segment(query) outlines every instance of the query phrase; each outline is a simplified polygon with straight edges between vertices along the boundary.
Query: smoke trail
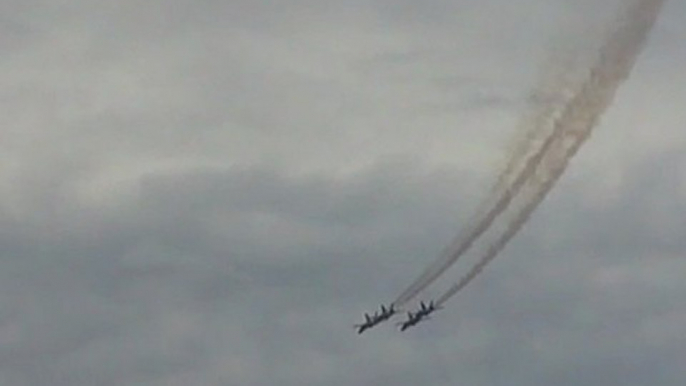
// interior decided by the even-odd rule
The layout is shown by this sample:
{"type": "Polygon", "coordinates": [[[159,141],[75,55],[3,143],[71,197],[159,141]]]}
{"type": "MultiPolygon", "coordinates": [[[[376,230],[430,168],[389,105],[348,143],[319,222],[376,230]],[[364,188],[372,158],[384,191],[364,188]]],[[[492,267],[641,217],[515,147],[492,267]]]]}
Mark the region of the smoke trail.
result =
{"type": "MultiPolygon", "coordinates": [[[[593,62],[593,53],[597,52],[607,34],[607,20],[602,24],[604,11],[600,11],[601,7],[599,3],[593,10],[598,10],[598,14],[591,17],[584,15],[585,24],[582,31],[574,21],[574,16],[567,16],[568,21],[561,20],[560,30],[557,37],[551,37],[548,44],[546,59],[538,71],[534,89],[530,92],[525,111],[519,121],[507,148],[506,162],[491,189],[490,196],[496,196],[513,183],[528,159],[552,133],[555,121],[571,100],[579,91],[593,62]],[[575,28],[568,29],[573,24],[575,28]]],[[[609,5],[610,1],[605,0],[602,5],[609,5]]],[[[485,211],[482,204],[478,213],[485,211]]],[[[616,10],[616,5],[608,8],[616,10]]]]}
{"type": "Polygon", "coordinates": [[[423,271],[418,278],[397,297],[393,304],[401,306],[418,294],[458,260],[507,208],[512,200],[526,183],[558,133],[553,124],[570,99],[577,93],[581,82],[578,72],[570,64],[579,58],[572,59],[570,54],[562,56],[558,54],[557,66],[547,66],[530,98],[530,109],[518,126],[516,132],[524,132],[515,145],[514,153],[508,159],[508,163],[498,177],[496,183],[467,223],[467,227],[460,232],[441,253],[438,258],[423,271]]]}
{"type": "Polygon", "coordinates": [[[553,134],[548,137],[537,152],[527,159],[525,167],[509,187],[505,189],[490,210],[477,221],[474,226],[459,235],[453,241],[436,262],[430,265],[415,282],[414,282],[392,303],[400,307],[410,300],[426,287],[458,260],[491,225],[497,219],[499,215],[507,209],[511,201],[519,192],[534,172],[543,157],[559,135],[564,127],[556,126],[553,134]]]}
{"type": "MultiPolygon", "coordinates": [[[[591,69],[591,74],[579,92],[571,100],[555,123],[552,134],[547,138],[538,151],[527,159],[524,167],[509,187],[503,191],[502,195],[487,213],[453,241],[436,262],[431,265],[393,303],[400,306],[405,303],[430,284],[456,261],[490,226],[509,205],[536,170],[549,149],[584,113],[594,113],[599,116],[610,102],[615,90],[628,73],[647,33],[655,20],[664,0],[649,2],[639,2],[627,12],[629,16],[622,21],[617,29],[606,42],[600,54],[599,63],[591,69]]],[[[588,130],[592,129],[595,119],[591,116],[590,122],[587,118],[588,130]]]]}
{"type": "Polygon", "coordinates": [[[399,295],[393,303],[397,306],[401,306],[410,300],[429,285],[451,266],[456,262],[508,207],[533,174],[541,160],[564,128],[553,125],[556,118],[566,106],[560,102],[572,98],[579,86],[573,85],[569,78],[565,78],[565,71],[561,70],[556,75],[554,81],[548,82],[538,88],[542,95],[554,96],[546,102],[538,106],[547,107],[543,109],[537,109],[524,122],[532,127],[527,134],[527,138],[520,144],[521,148],[515,155],[515,159],[510,162],[501,175],[491,194],[484,202],[473,218],[468,222],[469,226],[456,236],[435,262],[428,266],[416,280],[399,295]],[[544,92],[545,89],[557,89],[556,98],[554,93],[544,92]],[[543,141],[536,150],[536,143],[543,141]]]}
{"type": "Polygon", "coordinates": [[[597,65],[592,68],[588,79],[577,96],[573,98],[556,123],[556,128],[562,128],[563,134],[558,140],[552,150],[556,150],[547,155],[537,173],[543,174],[543,179],[539,186],[534,188],[534,195],[515,215],[500,238],[490,245],[485,254],[463,278],[450,288],[435,302],[439,306],[456,294],[482,272],[486,265],[492,261],[528,220],[535,209],[546,196],[566,169],[571,159],[590,136],[601,115],[610,105],[619,86],[629,75],[665,0],[640,0],[628,8],[625,18],[618,28],[610,37],[601,51],[597,65]]]}
{"type": "Polygon", "coordinates": [[[529,108],[515,130],[514,142],[510,145],[511,155],[507,158],[507,163],[499,175],[495,184],[491,190],[491,195],[496,196],[513,183],[527,161],[552,133],[553,123],[579,89],[580,83],[579,79],[575,79],[572,63],[573,59],[565,58],[555,60],[554,68],[548,67],[544,70],[545,74],[540,79],[535,90],[530,94],[528,102],[529,108]]]}
{"type": "Polygon", "coordinates": [[[436,301],[436,305],[441,305],[461,290],[483,271],[487,264],[491,262],[502,250],[528,220],[533,212],[562,175],[567,166],[568,162],[578,150],[591,132],[587,131],[584,136],[578,139],[574,145],[568,149],[564,157],[563,162],[543,183],[539,188],[536,196],[517,212],[514,218],[508,225],[504,234],[492,244],[489,247],[482,257],[462,279],[451,287],[442,295],[436,301]]]}

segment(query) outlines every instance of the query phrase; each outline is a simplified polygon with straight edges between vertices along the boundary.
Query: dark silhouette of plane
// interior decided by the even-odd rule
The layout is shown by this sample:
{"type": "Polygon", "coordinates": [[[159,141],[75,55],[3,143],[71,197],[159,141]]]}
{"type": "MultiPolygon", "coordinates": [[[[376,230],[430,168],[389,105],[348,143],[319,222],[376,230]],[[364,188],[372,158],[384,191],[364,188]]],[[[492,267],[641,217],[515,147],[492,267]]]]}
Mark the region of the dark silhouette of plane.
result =
{"type": "Polygon", "coordinates": [[[387,320],[397,313],[396,309],[394,304],[390,304],[389,308],[387,309],[382,303],[381,308],[381,313],[378,317],[379,323],[387,320]]]}
{"type": "Polygon", "coordinates": [[[364,313],[365,318],[365,322],[361,324],[356,324],[355,327],[358,328],[358,334],[361,334],[366,330],[374,326],[379,323],[378,320],[379,317],[375,312],[373,316],[368,315],[370,314],[364,313]]]}
{"type": "Polygon", "coordinates": [[[387,308],[383,305],[381,305],[381,315],[376,312],[371,316],[366,313],[364,314],[365,318],[365,322],[354,326],[358,329],[358,334],[362,334],[366,330],[375,326],[389,319],[398,312],[396,310],[394,304],[392,304],[387,308]]]}
{"type": "Polygon", "coordinates": [[[427,316],[436,311],[437,310],[442,309],[443,308],[439,306],[439,307],[435,306],[434,301],[430,301],[428,307],[423,301],[421,302],[420,303],[420,309],[414,314],[419,315],[423,316],[421,317],[427,316]]]}
{"type": "Polygon", "coordinates": [[[408,311],[407,316],[408,314],[408,319],[405,321],[397,324],[400,326],[400,331],[404,331],[408,328],[413,326],[420,322],[422,320],[423,316],[419,316],[408,311]]]}
{"type": "Polygon", "coordinates": [[[437,310],[443,308],[435,306],[434,301],[431,301],[428,306],[424,302],[420,302],[420,309],[414,313],[410,312],[407,313],[408,317],[406,321],[399,323],[400,330],[403,331],[410,327],[414,326],[423,320],[428,318],[429,315],[437,310]]]}

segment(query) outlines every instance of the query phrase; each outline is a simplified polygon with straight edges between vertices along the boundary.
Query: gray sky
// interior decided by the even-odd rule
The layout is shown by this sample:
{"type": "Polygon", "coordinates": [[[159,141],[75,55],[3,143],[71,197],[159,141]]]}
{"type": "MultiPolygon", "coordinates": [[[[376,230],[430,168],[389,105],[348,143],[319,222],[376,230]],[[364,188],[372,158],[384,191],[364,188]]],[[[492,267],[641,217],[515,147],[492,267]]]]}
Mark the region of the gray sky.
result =
{"type": "MultiPolygon", "coordinates": [[[[686,375],[685,242],[686,222],[686,72],[686,2],[669,1],[635,69],[597,131],[526,228],[487,271],[431,321],[400,335],[388,324],[359,337],[351,329],[362,313],[390,300],[430,262],[467,220],[508,152],[507,145],[529,91],[550,53],[585,44],[610,7],[589,0],[329,1],[258,2],[252,1],[5,1],[0,4],[0,110],[0,204],[0,383],[11,385],[420,385],[682,385],[686,375]]],[[[448,285],[465,268],[459,264],[446,277],[448,285]]]]}

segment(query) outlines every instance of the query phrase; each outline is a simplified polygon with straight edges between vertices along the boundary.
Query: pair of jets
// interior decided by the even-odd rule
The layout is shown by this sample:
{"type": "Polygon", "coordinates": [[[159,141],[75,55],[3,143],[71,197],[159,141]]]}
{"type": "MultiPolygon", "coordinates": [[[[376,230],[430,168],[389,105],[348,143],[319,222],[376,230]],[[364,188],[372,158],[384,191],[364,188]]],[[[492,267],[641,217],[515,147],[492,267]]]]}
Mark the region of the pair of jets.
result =
{"type": "MultiPolygon", "coordinates": [[[[397,313],[394,303],[387,308],[383,305],[381,305],[381,313],[379,314],[376,312],[371,316],[365,312],[365,322],[354,326],[358,329],[358,334],[362,334],[366,330],[375,326],[378,324],[387,320],[397,313]]],[[[434,301],[431,301],[427,306],[423,301],[419,303],[421,308],[414,313],[410,312],[407,313],[408,317],[406,321],[398,323],[401,331],[403,331],[410,327],[414,326],[426,318],[435,311],[442,308],[435,306],[434,301]]]]}

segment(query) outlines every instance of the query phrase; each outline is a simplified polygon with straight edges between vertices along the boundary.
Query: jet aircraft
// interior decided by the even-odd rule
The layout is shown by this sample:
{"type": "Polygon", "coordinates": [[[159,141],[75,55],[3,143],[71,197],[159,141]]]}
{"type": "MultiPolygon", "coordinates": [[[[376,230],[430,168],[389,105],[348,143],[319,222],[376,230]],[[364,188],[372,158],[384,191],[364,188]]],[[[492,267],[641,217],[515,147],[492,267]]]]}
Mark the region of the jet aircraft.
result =
{"type": "Polygon", "coordinates": [[[381,308],[381,313],[378,317],[379,321],[379,323],[387,320],[397,313],[397,311],[394,304],[390,304],[389,308],[385,308],[385,307],[382,303],[381,308]]]}
{"type": "Polygon", "coordinates": [[[358,328],[358,334],[361,334],[366,330],[374,326],[379,323],[378,318],[379,320],[379,317],[375,311],[374,315],[370,316],[370,315],[366,313],[364,314],[365,318],[365,322],[361,324],[356,324],[354,328],[358,328]]]}
{"type": "Polygon", "coordinates": [[[420,309],[414,313],[410,312],[407,313],[408,317],[406,321],[399,323],[401,332],[410,327],[414,326],[423,320],[429,317],[429,315],[437,310],[443,308],[435,306],[434,301],[431,301],[428,306],[424,302],[420,302],[420,309]]]}
{"type": "Polygon", "coordinates": [[[408,315],[408,319],[406,321],[398,323],[399,326],[401,331],[405,331],[408,328],[414,326],[422,320],[425,316],[418,313],[414,314],[412,312],[408,312],[407,315],[408,315]]]}
{"type": "Polygon", "coordinates": [[[375,326],[380,323],[390,319],[393,315],[397,313],[394,303],[387,308],[383,305],[381,305],[381,315],[376,312],[371,316],[365,312],[365,322],[354,326],[358,329],[358,334],[362,334],[366,330],[375,326]]]}
{"type": "Polygon", "coordinates": [[[435,306],[434,301],[430,301],[428,307],[423,301],[421,302],[420,303],[420,309],[414,314],[419,315],[423,316],[421,317],[427,316],[437,310],[441,309],[443,308],[439,306],[439,307],[435,306]]]}

